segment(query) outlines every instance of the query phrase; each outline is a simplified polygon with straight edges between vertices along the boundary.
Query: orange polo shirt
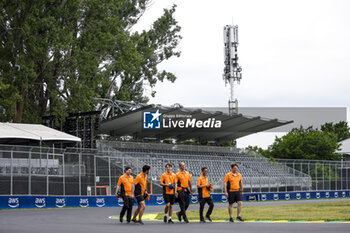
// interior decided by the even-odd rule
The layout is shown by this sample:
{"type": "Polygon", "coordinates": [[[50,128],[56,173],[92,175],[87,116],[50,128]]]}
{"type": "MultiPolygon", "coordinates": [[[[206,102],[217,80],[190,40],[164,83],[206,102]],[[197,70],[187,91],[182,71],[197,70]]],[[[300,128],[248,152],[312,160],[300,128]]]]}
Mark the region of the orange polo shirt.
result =
{"type": "Polygon", "coordinates": [[[117,185],[122,187],[121,188],[122,194],[124,191],[125,196],[131,196],[132,192],[132,185],[134,180],[132,176],[130,174],[129,178],[128,176],[124,174],[125,175],[120,176],[119,180],[117,185]]]}
{"type": "MultiPolygon", "coordinates": [[[[202,198],[206,198],[210,197],[209,189],[206,187],[202,187],[204,188],[198,188],[198,192],[201,197],[202,198]]],[[[197,186],[201,186],[210,184],[208,182],[208,178],[202,175],[197,179],[197,186]]]]}
{"type": "MultiPolygon", "coordinates": [[[[177,177],[175,173],[171,172],[171,173],[166,172],[162,174],[160,180],[161,183],[168,184],[170,183],[174,185],[177,183],[177,177]]],[[[174,191],[174,189],[169,189],[169,187],[166,186],[162,188],[165,188],[165,194],[169,194],[171,195],[175,194],[174,191]]]]}
{"type": "Polygon", "coordinates": [[[227,191],[231,192],[239,191],[239,184],[242,183],[242,175],[240,173],[236,172],[235,174],[231,172],[230,172],[226,174],[224,181],[225,183],[229,183],[230,185],[230,190],[227,191]]]}
{"type": "Polygon", "coordinates": [[[181,190],[183,188],[188,188],[189,184],[190,180],[191,182],[191,177],[189,172],[187,171],[183,171],[183,173],[180,169],[176,174],[178,181],[178,190],[181,190]]]}
{"type": "Polygon", "coordinates": [[[136,176],[136,177],[134,181],[135,187],[135,196],[144,195],[144,193],[146,189],[147,179],[147,175],[142,172],[140,173],[136,176]]]}

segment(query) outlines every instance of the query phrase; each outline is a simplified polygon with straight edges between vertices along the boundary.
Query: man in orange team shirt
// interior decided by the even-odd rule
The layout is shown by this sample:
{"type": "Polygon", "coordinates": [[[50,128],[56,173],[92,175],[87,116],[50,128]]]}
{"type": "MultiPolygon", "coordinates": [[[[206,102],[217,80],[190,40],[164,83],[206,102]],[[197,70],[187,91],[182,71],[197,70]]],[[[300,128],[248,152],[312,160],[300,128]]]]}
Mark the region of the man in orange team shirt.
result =
{"type": "Polygon", "coordinates": [[[134,194],[138,204],[138,206],[134,213],[133,219],[131,220],[135,223],[138,223],[142,225],[144,224],[142,220],[142,216],[144,212],[145,208],[145,200],[143,196],[148,195],[147,190],[147,177],[149,173],[150,169],[150,166],[146,165],[144,165],[142,169],[142,172],[137,175],[134,182],[135,188],[134,194]],[[139,216],[139,220],[137,222],[136,217],[139,216]]]}
{"type": "Polygon", "coordinates": [[[213,190],[212,189],[213,185],[208,182],[207,173],[208,175],[208,168],[206,167],[201,168],[202,174],[198,179],[197,181],[198,195],[199,193],[200,210],[200,220],[201,224],[207,222],[204,220],[203,213],[205,204],[208,203],[209,207],[209,208],[206,214],[206,219],[210,222],[212,222],[210,216],[213,210],[214,206],[212,198],[210,194],[213,190]]]}
{"type": "Polygon", "coordinates": [[[238,171],[238,165],[236,164],[232,164],[231,167],[232,168],[231,172],[227,173],[224,180],[224,184],[225,196],[228,198],[229,204],[228,210],[230,219],[229,220],[230,222],[234,222],[232,215],[232,208],[234,203],[237,202],[238,207],[237,208],[237,215],[236,219],[241,222],[245,221],[241,218],[242,202],[243,191],[242,176],[238,171]]]}
{"type": "Polygon", "coordinates": [[[123,222],[123,218],[125,214],[126,210],[127,212],[127,222],[130,223],[131,219],[132,209],[134,202],[134,189],[135,187],[133,182],[134,180],[132,176],[131,175],[131,167],[127,166],[126,168],[125,166],[125,173],[119,178],[116,191],[117,198],[123,198],[124,203],[122,209],[120,213],[120,217],[119,218],[120,222],[123,222]]]}
{"type": "Polygon", "coordinates": [[[172,217],[172,207],[175,201],[175,191],[177,187],[177,179],[176,175],[172,172],[172,167],[174,166],[170,163],[167,163],[165,167],[166,168],[166,172],[161,175],[160,181],[160,185],[163,186],[163,197],[166,204],[165,209],[164,220],[165,224],[167,222],[171,224],[173,224],[172,217]],[[169,213],[169,217],[168,219],[168,215],[169,213]]]}
{"type": "Polygon", "coordinates": [[[190,193],[192,197],[193,196],[191,180],[191,176],[189,172],[185,170],[185,163],[180,161],[179,165],[180,169],[176,175],[177,177],[178,182],[177,189],[179,205],[181,210],[177,214],[179,221],[181,221],[181,216],[187,224],[188,223],[189,223],[188,219],[186,215],[186,211],[189,206],[190,198],[190,193]]]}

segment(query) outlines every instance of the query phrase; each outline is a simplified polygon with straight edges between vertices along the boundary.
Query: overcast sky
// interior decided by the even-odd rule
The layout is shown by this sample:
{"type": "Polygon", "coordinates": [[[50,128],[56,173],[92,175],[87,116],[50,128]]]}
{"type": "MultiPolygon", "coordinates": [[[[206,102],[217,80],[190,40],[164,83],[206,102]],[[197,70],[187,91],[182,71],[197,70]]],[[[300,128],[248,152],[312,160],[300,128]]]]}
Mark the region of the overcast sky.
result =
{"type": "MultiPolygon", "coordinates": [[[[168,106],[179,102],[186,107],[226,107],[229,96],[229,90],[222,79],[224,63],[223,52],[223,26],[233,23],[239,25],[239,45],[238,49],[239,63],[243,69],[243,77],[240,85],[235,87],[235,96],[238,100],[241,107],[350,107],[350,0],[295,0],[289,1],[267,0],[219,0],[215,1],[193,0],[155,0],[150,8],[142,18],[140,24],[135,29],[148,28],[152,22],[162,13],[162,8],[168,8],[173,4],[177,4],[176,18],[182,28],[181,33],[183,37],[179,47],[182,52],[181,58],[173,58],[161,65],[162,68],[175,73],[178,78],[174,83],[167,82],[156,84],[157,95],[149,102],[168,106]]],[[[238,145],[242,147],[250,144],[264,146],[272,142],[273,135],[263,140],[259,134],[238,140],[238,145]]]]}

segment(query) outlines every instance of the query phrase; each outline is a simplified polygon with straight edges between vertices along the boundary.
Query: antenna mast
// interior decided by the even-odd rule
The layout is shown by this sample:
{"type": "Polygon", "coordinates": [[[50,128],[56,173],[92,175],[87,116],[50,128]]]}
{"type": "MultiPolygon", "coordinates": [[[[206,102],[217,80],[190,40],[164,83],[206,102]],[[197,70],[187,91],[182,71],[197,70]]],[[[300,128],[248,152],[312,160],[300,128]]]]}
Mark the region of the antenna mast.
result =
{"type": "Polygon", "coordinates": [[[225,80],[225,84],[229,83],[230,87],[230,98],[228,102],[229,108],[229,114],[232,115],[238,112],[238,101],[234,97],[234,84],[236,81],[238,85],[242,77],[241,73],[242,69],[238,63],[238,55],[237,51],[238,43],[238,25],[226,25],[223,30],[224,36],[224,60],[225,66],[224,70],[223,79],[225,80]]]}

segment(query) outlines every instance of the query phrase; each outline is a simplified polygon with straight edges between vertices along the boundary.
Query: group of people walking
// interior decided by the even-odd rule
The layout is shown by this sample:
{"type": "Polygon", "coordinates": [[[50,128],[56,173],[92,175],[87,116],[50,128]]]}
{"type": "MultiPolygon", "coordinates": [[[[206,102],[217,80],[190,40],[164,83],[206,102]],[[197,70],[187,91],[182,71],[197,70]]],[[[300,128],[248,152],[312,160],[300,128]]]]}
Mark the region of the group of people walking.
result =
{"type": "MultiPolygon", "coordinates": [[[[165,164],[166,171],[161,175],[160,184],[163,188],[163,197],[165,204],[164,217],[163,219],[165,223],[173,224],[173,203],[179,202],[180,211],[176,213],[178,221],[189,222],[186,212],[189,206],[190,198],[193,194],[192,185],[192,179],[190,173],[186,170],[186,166],[184,162],[179,162],[179,171],[175,174],[172,170],[174,165],[170,163],[165,164]]],[[[143,224],[142,218],[145,208],[145,202],[149,197],[147,190],[147,176],[151,169],[149,165],[144,165],[141,172],[134,179],[131,173],[131,167],[125,167],[125,173],[119,178],[116,193],[117,197],[123,199],[124,203],[123,207],[120,213],[120,222],[123,222],[124,215],[127,214],[126,218],[128,223],[132,222],[136,223],[143,224]],[[132,218],[132,209],[135,197],[138,205],[132,218]]],[[[234,202],[237,202],[237,221],[244,221],[241,217],[243,189],[242,176],[238,171],[238,164],[232,164],[230,172],[225,175],[224,182],[224,191],[229,203],[228,210],[230,222],[234,222],[232,210],[234,202]]],[[[214,186],[208,180],[208,168],[204,166],[201,170],[202,174],[197,180],[197,186],[199,197],[199,215],[201,223],[212,222],[211,215],[214,208],[214,204],[211,195],[214,186]],[[203,212],[206,203],[209,207],[204,219],[203,212]]]]}

